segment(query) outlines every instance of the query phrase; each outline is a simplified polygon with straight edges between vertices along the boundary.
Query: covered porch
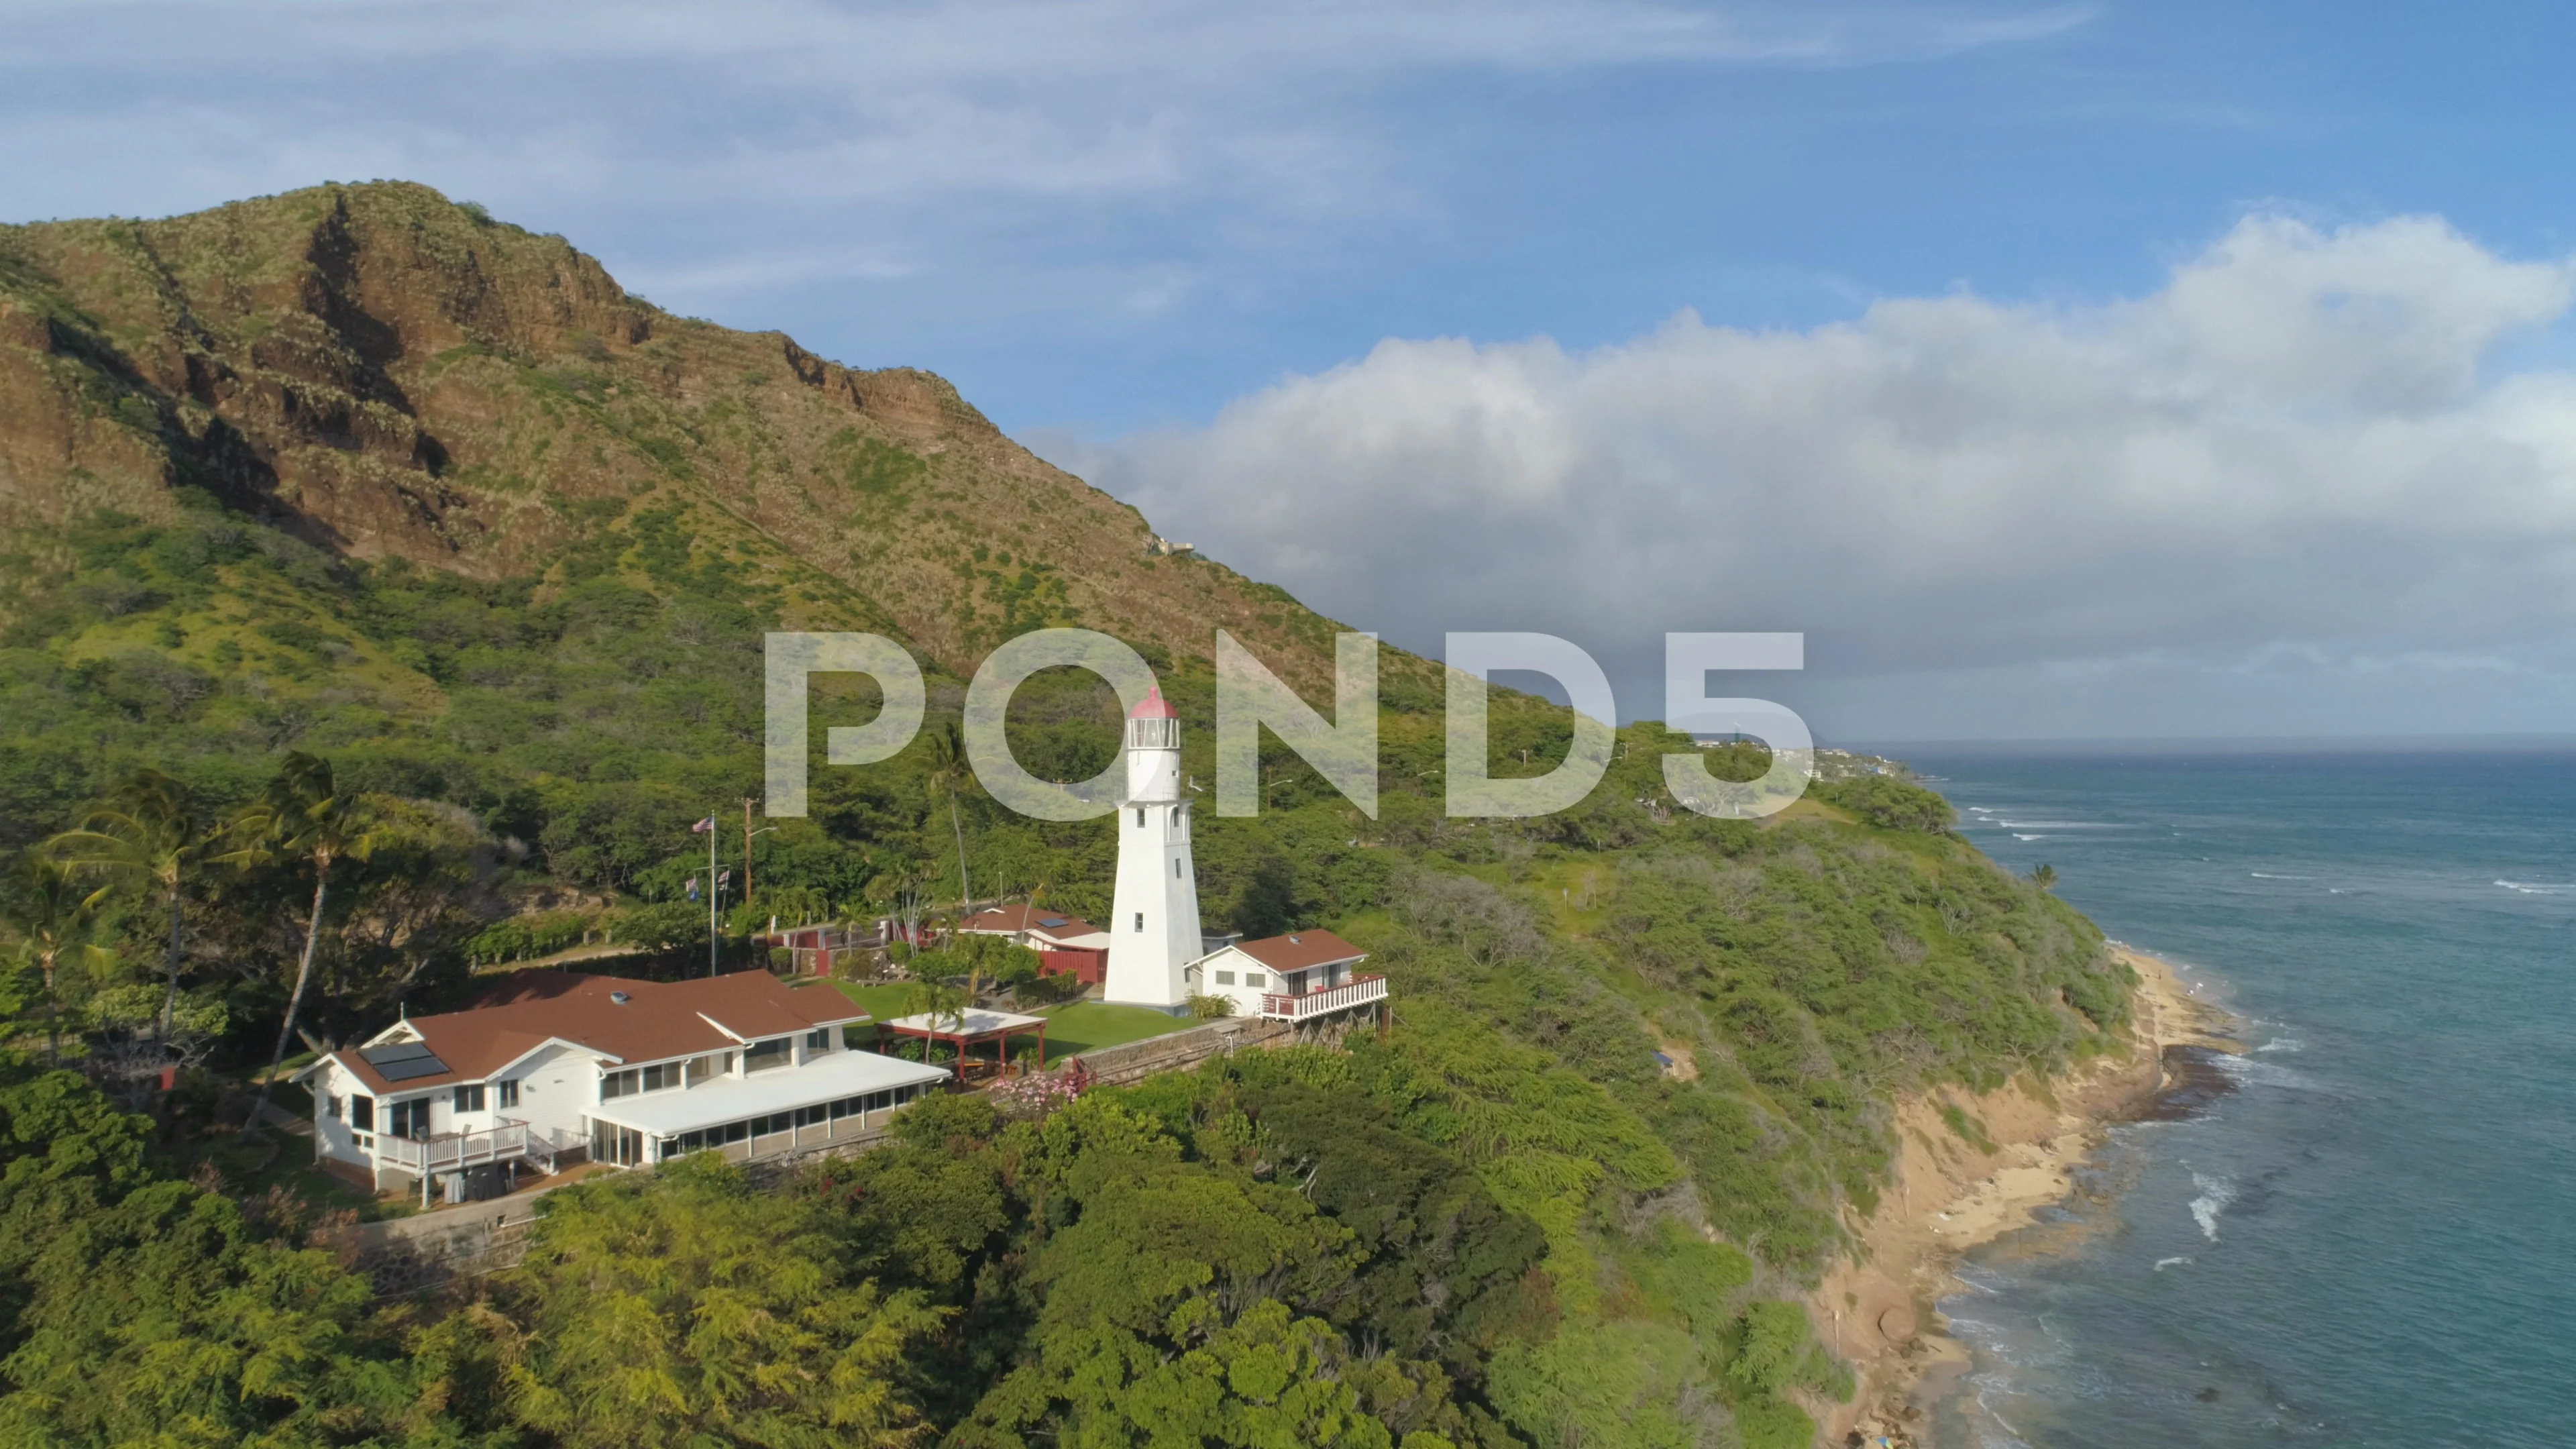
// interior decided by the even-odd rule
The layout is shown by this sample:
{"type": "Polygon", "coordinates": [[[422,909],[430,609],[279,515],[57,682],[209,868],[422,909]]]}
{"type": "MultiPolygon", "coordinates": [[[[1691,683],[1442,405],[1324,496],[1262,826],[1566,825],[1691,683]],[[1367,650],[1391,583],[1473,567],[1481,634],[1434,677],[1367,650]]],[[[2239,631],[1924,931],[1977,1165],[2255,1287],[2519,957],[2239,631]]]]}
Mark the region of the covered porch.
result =
{"type": "Polygon", "coordinates": [[[1261,996],[1260,1018],[1301,1024],[1323,1017],[1384,1002],[1388,994],[1386,978],[1379,974],[1353,975],[1342,984],[1303,994],[1268,993],[1261,996]]]}
{"type": "Polygon", "coordinates": [[[970,1081],[979,1076],[996,1077],[1006,1074],[1010,1065],[1009,1044],[1012,1037],[1034,1038],[1036,1062],[1044,1066],[1046,1018],[978,1008],[954,1012],[924,1013],[879,1023],[881,1032],[949,1045],[957,1052],[957,1073],[960,1081],[970,1081]],[[993,1048],[990,1058],[976,1056],[974,1049],[986,1046],[993,1048]]]}
{"type": "Polygon", "coordinates": [[[951,1079],[947,1069],[866,1051],[842,1050],[812,1059],[800,1066],[616,1099],[595,1109],[591,1122],[593,1160],[631,1167],[704,1150],[718,1150],[737,1161],[847,1140],[882,1125],[890,1114],[951,1079]]]}

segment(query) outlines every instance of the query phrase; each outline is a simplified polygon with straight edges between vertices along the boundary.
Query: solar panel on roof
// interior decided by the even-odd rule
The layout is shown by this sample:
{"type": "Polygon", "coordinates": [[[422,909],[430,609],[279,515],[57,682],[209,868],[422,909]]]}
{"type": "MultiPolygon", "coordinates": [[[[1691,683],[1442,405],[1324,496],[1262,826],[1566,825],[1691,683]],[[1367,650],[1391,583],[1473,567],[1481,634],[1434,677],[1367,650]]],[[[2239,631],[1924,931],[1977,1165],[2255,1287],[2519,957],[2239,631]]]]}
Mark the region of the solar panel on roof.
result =
{"type": "Polygon", "coordinates": [[[1050,928],[1063,926],[1068,923],[1068,918],[1057,916],[1042,917],[1039,923],[1042,927],[1050,928]]]}
{"type": "Polygon", "coordinates": [[[425,1043],[416,1041],[360,1050],[359,1055],[386,1080],[397,1082],[424,1076],[442,1074],[451,1070],[425,1043]]]}

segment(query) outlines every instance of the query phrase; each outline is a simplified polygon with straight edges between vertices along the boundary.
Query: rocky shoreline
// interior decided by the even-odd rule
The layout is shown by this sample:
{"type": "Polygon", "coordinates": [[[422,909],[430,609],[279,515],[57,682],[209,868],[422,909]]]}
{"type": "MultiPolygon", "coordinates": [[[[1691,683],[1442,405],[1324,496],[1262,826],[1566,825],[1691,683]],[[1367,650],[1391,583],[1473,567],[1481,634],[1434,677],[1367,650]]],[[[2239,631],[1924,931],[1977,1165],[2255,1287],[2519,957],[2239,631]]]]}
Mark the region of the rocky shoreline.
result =
{"type": "Polygon", "coordinates": [[[2128,1049],[2045,1081],[2025,1077],[1985,1095],[1945,1088],[1899,1105],[1897,1168],[1874,1216],[1846,1220],[1861,1250],[1825,1278],[1807,1302],[1817,1335],[1854,1369],[1859,1390],[1848,1404],[1814,1403],[1819,1446],[1921,1449],[1930,1406],[1969,1365],[1966,1349],[1945,1334],[1936,1304],[1960,1286],[1952,1270],[1963,1252],[2027,1225],[2037,1211],[2079,1192],[2076,1173],[2111,1125],[2129,1120],[2169,1120],[2194,1113],[2233,1084],[2218,1058],[2243,1051],[2234,1017],[2200,998],[2168,962],[2116,944],[2115,953],[2140,979],[2128,1049]]]}

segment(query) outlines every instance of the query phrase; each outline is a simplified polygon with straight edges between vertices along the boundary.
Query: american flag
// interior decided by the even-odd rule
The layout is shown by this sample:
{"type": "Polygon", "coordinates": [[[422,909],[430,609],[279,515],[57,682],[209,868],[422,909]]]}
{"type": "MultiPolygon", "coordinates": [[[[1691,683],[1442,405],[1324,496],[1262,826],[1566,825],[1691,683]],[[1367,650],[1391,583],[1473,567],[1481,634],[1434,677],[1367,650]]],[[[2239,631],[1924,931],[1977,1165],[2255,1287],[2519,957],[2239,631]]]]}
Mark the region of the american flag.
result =
{"type": "Polygon", "coordinates": [[[694,824],[691,828],[692,833],[707,833],[713,831],[715,827],[715,819],[712,815],[694,824]]]}

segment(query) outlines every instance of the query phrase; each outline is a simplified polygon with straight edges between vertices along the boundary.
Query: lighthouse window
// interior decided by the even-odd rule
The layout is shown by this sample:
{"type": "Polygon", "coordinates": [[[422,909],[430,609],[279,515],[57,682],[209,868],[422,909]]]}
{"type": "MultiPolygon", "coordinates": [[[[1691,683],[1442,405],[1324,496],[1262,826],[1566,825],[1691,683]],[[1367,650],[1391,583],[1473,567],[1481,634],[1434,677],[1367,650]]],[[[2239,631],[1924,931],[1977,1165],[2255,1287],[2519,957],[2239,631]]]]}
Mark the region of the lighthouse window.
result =
{"type": "Polygon", "coordinates": [[[1173,861],[1175,878],[1180,878],[1182,874],[1182,865],[1180,861],[1176,859],[1173,861]]]}
{"type": "Polygon", "coordinates": [[[1135,913],[1135,930],[1141,932],[1145,929],[1144,918],[1144,913],[1140,911],[1135,913]]]}
{"type": "Polygon", "coordinates": [[[1141,828],[1145,823],[1145,810],[1141,807],[1136,810],[1136,825],[1141,828]]]}

